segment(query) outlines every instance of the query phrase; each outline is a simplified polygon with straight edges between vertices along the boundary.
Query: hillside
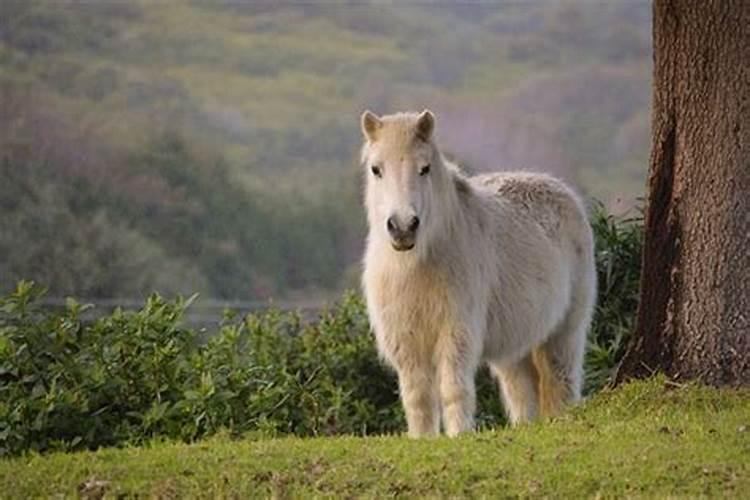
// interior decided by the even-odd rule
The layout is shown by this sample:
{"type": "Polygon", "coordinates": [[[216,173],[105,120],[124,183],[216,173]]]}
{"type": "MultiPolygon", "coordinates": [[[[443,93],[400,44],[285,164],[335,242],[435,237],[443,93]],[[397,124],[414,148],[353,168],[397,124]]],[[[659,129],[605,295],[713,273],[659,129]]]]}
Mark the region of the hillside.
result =
{"type": "Polygon", "coordinates": [[[406,496],[511,497],[524,496],[570,498],[595,497],[737,497],[750,486],[750,469],[747,462],[750,409],[747,390],[720,390],[697,386],[674,386],[659,378],[600,393],[583,406],[555,421],[514,429],[497,429],[455,439],[409,440],[400,436],[272,439],[261,436],[236,441],[225,436],[196,444],[156,443],[149,447],[68,454],[32,455],[0,461],[0,490],[12,498],[82,495],[89,498],[107,496],[204,497],[385,497],[406,496]]]}
{"type": "Polygon", "coordinates": [[[153,289],[235,299],[301,296],[325,298],[333,291],[354,284],[365,224],[360,206],[356,151],[359,145],[358,114],[366,107],[378,112],[429,107],[437,112],[440,143],[471,170],[526,166],[555,172],[612,206],[627,206],[641,193],[647,156],[650,55],[650,13],[647,1],[620,6],[579,2],[446,6],[404,6],[363,3],[290,5],[184,2],[71,3],[11,0],[0,4],[0,170],[3,217],[0,223],[0,286],[7,291],[18,278],[31,278],[49,285],[52,293],[94,297],[133,297],[153,289]]]}

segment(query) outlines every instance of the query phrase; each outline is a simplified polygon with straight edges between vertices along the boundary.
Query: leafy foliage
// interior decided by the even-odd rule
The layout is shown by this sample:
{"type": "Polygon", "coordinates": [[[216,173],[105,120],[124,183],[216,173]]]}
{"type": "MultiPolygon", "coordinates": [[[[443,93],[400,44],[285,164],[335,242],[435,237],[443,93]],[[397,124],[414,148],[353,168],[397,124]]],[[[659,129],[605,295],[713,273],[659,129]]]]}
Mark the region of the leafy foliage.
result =
{"type": "MultiPolygon", "coordinates": [[[[233,433],[293,434],[300,436],[343,434],[376,434],[396,432],[405,427],[394,375],[379,361],[369,330],[365,307],[357,295],[347,295],[335,307],[322,312],[316,322],[303,322],[298,314],[273,310],[240,318],[229,313],[213,334],[184,327],[181,317],[194,298],[167,301],[154,293],[139,312],[118,310],[92,321],[83,321],[89,306],[70,299],[61,311],[42,309],[38,302],[45,290],[30,282],[21,281],[13,292],[0,300],[0,455],[27,450],[67,449],[139,442],[158,437],[190,441],[226,428],[233,433]]],[[[591,392],[605,384],[622,353],[636,308],[641,232],[638,219],[617,219],[597,208],[592,219],[597,238],[599,297],[586,359],[587,387],[591,392]]],[[[484,370],[478,374],[479,426],[490,427],[503,423],[502,409],[495,383],[484,370]]]]}
{"type": "Polygon", "coordinates": [[[227,427],[238,433],[250,430],[306,435],[392,431],[399,425],[394,382],[378,362],[366,331],[367,325],[361,305],[354,297],[344,299],[335,311],[325,312],[318,323],[302,325],[297,315],[274,312],[225,322],[207,342],[202,342],[197,332],[181,326],[180,318],[192,299],[167,302],[154,294],[139,312],[118,311],[87,324],[79,318],[88,307],[71,300],[65,309],[56,313],[42,312],[34,303],[43,291],[31,283],[22,281],[14,292],[0,302],[0,347],[0,443],[5,453],[21,450],[96,446],[139,441],[158,436],[191,440],[227,427]]]}
{"type": "Polygon", "coordinates": [[[635,217],[625,216],[617,217],[607,213],[601,205],[596,205],[592,213],[591,222],[596,238],[596,259],[598,290],[598,297],[585,360],[586,386],[589,392],[597,390],[610,381],[613,371],[622,357],[634,324],[639,297],[639,287],[643,238],[642,216],[635,217]]]}

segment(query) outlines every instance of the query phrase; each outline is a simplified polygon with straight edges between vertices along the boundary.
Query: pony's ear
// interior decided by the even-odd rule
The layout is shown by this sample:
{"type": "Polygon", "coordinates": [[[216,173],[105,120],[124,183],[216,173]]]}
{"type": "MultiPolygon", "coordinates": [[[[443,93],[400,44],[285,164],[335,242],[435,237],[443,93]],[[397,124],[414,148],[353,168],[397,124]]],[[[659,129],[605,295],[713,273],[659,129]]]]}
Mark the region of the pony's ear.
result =
{"type": "Polygon", "coordinates": [[[417,120],[416,131],[417,137],[426,143],[431,139],[435,126],[435,118],[433,113],[429,110],[425,109],[419,116],[417,120]]]}
{"type": "Polygon", "coordinates": [[[368,110],[365,110],[361,116],[361,125],[362,131],[366,139],[372,142],[376,142],[379,129],[382,127],[382,121],[375,114],[368,110]]]}

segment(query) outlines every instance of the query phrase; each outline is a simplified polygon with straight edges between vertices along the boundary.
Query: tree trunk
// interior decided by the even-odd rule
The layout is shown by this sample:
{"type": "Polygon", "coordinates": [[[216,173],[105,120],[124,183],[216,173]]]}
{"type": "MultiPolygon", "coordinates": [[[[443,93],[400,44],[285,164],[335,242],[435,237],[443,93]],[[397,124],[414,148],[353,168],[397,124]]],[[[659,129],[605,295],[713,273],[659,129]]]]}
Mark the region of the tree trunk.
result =
{"type": "Polygon", "coordinates": [[[653,92],[652,141],[640,299],[636,330],[617,375],[619,381],[660,371],[675,379],[698,379],[714,385],[750,384],[750,0],[655,0],[653,8],[654,72],[653,92]]]}

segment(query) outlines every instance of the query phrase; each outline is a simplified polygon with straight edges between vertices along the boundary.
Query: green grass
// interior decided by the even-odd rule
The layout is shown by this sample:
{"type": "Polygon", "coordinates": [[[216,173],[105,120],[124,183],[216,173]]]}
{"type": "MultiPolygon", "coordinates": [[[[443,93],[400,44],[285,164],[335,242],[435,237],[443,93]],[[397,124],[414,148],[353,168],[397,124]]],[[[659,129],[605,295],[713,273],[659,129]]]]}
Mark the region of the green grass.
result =
{"type": "Polygon", "coordinates": [[[514,496],[589,497],[595,496],[676,497],[714,496],[737,497],[750,488],[750,390],[715,389],[694,385],[676,386],[660,378],[627,385],[615,391],[605,391],[560,419],[522,428],[487,431],[455,439],[410,440],[402,436],[319,438],[250,439],[234,440],[223,436],[194,444],[158,443],[142,448],[111,449],[71,454],[30,455],[0,461],[0,496],[30,497],[105,493],[113,498],[122,495],[173,497],[297,497],[478,496],[507,497],[514,496]]]}

